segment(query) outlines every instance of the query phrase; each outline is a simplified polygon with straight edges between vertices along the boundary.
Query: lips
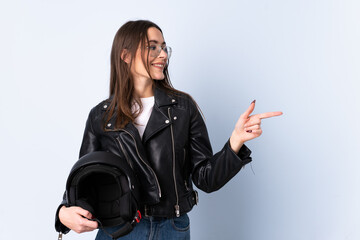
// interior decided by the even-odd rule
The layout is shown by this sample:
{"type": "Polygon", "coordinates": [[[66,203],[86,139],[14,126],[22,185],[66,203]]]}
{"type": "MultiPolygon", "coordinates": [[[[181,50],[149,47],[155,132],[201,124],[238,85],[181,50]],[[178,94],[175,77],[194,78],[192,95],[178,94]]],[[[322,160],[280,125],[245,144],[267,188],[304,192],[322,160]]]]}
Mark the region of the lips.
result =
{"type": "Polygon", "coordinates": [[[165,64],[166,63],[152,63],[151,65],[157,68],[162,69],[164,68],[165,64]]]}

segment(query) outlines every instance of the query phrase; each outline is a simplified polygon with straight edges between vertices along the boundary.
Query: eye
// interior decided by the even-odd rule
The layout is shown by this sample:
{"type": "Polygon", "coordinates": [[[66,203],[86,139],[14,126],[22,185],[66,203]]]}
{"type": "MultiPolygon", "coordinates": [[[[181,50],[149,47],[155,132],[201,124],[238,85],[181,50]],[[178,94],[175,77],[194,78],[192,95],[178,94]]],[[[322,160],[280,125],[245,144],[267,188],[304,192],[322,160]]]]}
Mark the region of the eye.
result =
{"type": "Polygon", "coordinates": [[[153,51],[155,51],[157,47],[155,46],[157,45],[150,45],[148,48],[153,51]]]}

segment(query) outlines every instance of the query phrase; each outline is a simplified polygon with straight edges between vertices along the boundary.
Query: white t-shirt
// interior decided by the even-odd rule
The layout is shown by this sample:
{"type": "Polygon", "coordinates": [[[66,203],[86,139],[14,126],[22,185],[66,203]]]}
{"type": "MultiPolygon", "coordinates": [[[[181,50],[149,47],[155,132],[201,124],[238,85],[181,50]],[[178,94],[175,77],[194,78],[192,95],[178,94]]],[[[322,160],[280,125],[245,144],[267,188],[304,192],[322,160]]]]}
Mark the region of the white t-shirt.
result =
{"type": "MultiPolygon", "coordinates": [[[[151,114],[154,104],[154,96],[150,97],[144,98],[140,98],[143,108],[142,112],[141,112],[135,120],[135,126],[138,130],[141,137],[142,138],[146,126],[151,114]]],[[[139,111],[139,107],[138,104],[135,103],[132,108],[132,111],[135,112],[139,111]]]]}

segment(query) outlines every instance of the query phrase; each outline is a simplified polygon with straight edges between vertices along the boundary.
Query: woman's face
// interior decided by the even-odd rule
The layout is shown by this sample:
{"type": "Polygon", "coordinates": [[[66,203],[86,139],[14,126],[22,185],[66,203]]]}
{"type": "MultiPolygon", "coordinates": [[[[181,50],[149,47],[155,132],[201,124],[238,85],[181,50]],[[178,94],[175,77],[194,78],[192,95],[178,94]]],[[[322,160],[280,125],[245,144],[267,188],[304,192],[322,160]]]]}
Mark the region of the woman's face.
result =
{"type": "Polygon", "coordinates": [[[141,55],[140,45],[137,51],[130,70],[132,74],[135,79],[139,79],[141,78],[146,79],[163,80],[165,77],[164,72],[164,68],[167,62],[167,55],[162,49],[157,57],[152,55],[151,52],[155,52],[150,49],[159,49],[159,45],[161,47],[166,46],[162,33],[155,27],[152,27],[148,29],[147,33],[149,41],[145,47],[145,51],[143,52],[145,61],[146,61],[149,52],[150,50],[148,61],[150,77],[143,63],[141,55]]]}

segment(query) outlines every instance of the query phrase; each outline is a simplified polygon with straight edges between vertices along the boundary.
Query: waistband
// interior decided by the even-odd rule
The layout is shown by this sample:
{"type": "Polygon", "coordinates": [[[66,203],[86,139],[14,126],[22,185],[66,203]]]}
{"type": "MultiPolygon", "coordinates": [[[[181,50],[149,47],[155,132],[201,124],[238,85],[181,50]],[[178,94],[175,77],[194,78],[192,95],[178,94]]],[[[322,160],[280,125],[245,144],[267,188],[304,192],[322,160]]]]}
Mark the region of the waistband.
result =
{"type": "MultiPolygon", "coordinates": [[[[166,218],[172,218],[176,217],[175,209],[174,206],[169,206],[167,207],[161,206],[161,202],[160,204],[154,205],[144,205],[140,210],[143,216],[147,217],[166,218]]],[[[188,212],[192,209],[193,206],[198,204],[198,195],[197,191],[193,190],[189,196],[179,200],[180,215],[181,215],[188,212]]]]}

